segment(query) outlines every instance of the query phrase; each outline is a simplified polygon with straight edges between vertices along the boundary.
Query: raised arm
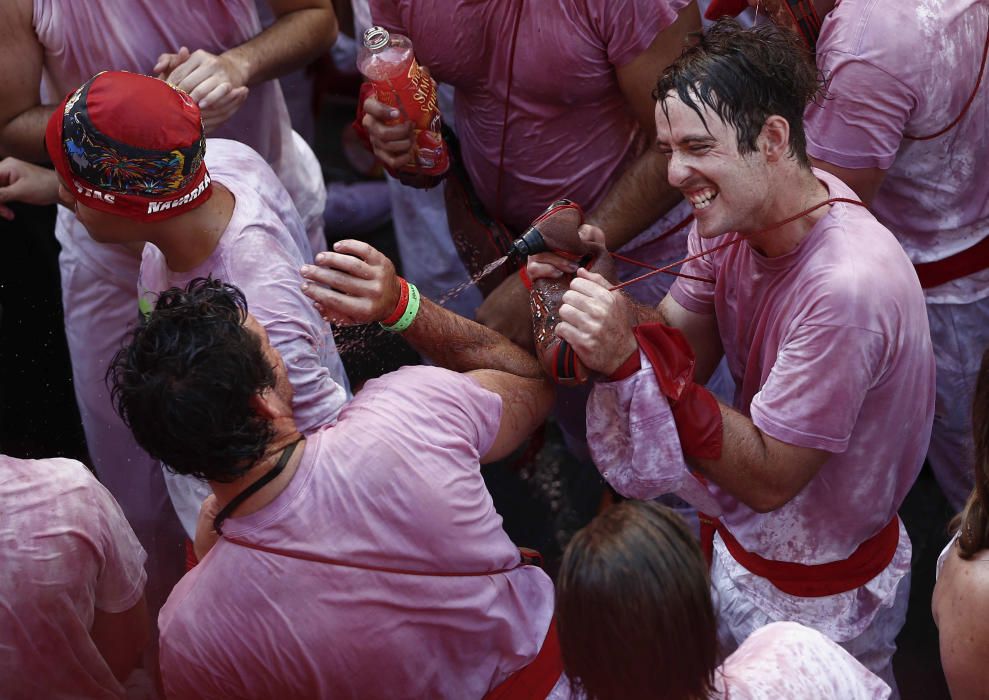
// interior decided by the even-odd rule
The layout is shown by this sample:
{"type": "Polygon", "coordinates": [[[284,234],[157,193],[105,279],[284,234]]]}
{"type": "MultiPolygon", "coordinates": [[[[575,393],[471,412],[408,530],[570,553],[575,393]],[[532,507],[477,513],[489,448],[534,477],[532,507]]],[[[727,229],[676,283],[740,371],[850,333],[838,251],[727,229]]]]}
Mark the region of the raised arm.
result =
{"type": "MultiPolygon", "coordinates": [[[[353,240],[346,240],[334,244],[333,250],[318,254],[315,265],[304,266],[301,271],[304,278],[303,292],[317,304],[317,308],[325,319],[347,323],[374,323],[386,318],[397,306],[400,294],[400,283],[390,260],[368,244],[353,240]]],[[[460,372],[481,369],[495,369],[522,377],[539,378],[543,376],[539,363],[535,358],[500,334],[479,324],[457,315],[423,298],[417,316],[403,336],[414,348],[441,366],[460,372]]]]}
{"type": "Polygon", "coordinates": [[[44,142],[45,127],[54,107],[40,105],[40,90],[44,53],[33,27],[33,6],[31,0],[9,0],[0,4],[0,77],[0,83],[3,87],[0,102],[0,156],[14,156],[28,161],[47,162],[48,158],[44,142]]]}
{"type": "Polygon", "coordinates": [[[631,110],[647,135],[649,147],[623,174],[612,186],[606,196],[587,217],[587,223],[598,227],[604,231],[608,250],[618,249],[672,208],[681,198],[680,193],[669,185],[667,178],[667,157],[655,148],[655,103],[652,92],[659,76],[665,68],[677,59],[687,44],[689,34],[701,30],[700,17],[696,2],[692,2],[681,10],[675,22],[658,34],[649,48],[627,64],[616,70],[620,88],[631,110]]]}
{"type": "Polygon", "coordinates": [[[190,94],[203,111],[203,118],[209,127],[215,127],[234,113],[246,97],[248,87],[283,75],[308,64],[332,46],[338,34],[338,26],[330,0],[270,0],[270,5],[277,19],[272,25],[249,40],[218,55],[199,49],[191,51],[185,47],[159,57],[152,71],[190,94]]]}
{"type": "Polygon", "coordinates": [[[507,457],[539,426],[544,422],[553,404],[553,387],[547,379],[533,379],[495,370],[476,370],[469,373],[481,386],[499,395],[502,400],[502,414],[497,437],[487,453],[481,457],[481,463],[485,464],[507,457]]]}

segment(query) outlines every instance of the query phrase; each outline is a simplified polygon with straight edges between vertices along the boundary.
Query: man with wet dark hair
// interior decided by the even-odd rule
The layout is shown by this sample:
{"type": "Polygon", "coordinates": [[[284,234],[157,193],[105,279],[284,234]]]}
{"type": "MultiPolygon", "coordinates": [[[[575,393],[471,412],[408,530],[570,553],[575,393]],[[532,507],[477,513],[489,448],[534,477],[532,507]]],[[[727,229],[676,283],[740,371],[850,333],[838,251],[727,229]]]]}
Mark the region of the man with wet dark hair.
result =
{"type": "MultiPolygon", "coordinates": [[[[669,179],[691,202],[696,220],[689,237],[689,255],[673,288],[656,310],[637,306],[600,276],[580,269],[563,299],[557,335],[569,343],[586,366],[613,381],[596,383],[588,418],[588,436],[601,474],[627,496],[648,499],[669,491],[688,493],[708,515],[702,521],[719,611],[719,640],[728,654],[758,628],[775,621],[794,620],[825,633],[893,687],[891,659],[906,610],[911,547],[897,511],[923,463],[933,415],[934,364],[922,293],[911,265],[898,244],[840,179],[809,166],[800,123],[804,108],[819,90],[817,73],[795,35],[771,25],[745,30],[728,20],[716,25],[660,77],[656,90],[658,145],[669,157],[669,179]],[[732,407],[722,404],[700,386],[724,355],[738,387],[732,407]]],[[[530,279],[574,271],[574,264],[555,256],[529,261],[530,279]]]]}
{"type": "MultiPolygon", "coordinates": [[[[199,279],[162,293],[154,310],[113,361],[110,374],[115,405],[142,447],[177,471],[207,479],[214,494],[204,504],[196,545],[202,560],[176,587],[160,615],[162,676],[167,697],[227,698],[320,697],[480,697],[505,683],[534,683],[549,695],[562,673],[551,619],[554,593],[548,576],[525,560],[503,529],[480,472],[480,464],[507,456],[544,420],[553,399],[546,381],[486,369],[462,374],[434,367],[411,366],[367,383],[334,423],[303,437],[296,425],[285,364],[249,311],[242,292],[219,281],[199,279]]],[[[496,343],[490,353],[533,359],[492,331],[464,320],[463,345],[473,333],[496,343]]],[[[417,323],[445,313],[437,307],[426,311],[417,323]]]]}

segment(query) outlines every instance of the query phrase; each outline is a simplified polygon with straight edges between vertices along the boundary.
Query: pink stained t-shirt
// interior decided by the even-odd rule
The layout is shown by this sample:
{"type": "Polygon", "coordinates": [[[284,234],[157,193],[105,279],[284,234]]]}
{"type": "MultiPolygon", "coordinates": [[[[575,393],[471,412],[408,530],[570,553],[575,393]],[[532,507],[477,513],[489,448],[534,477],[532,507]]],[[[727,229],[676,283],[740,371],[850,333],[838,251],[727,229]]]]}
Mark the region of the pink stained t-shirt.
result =
{"type": "Polygon", "coordinates": [[[646,50],[661,31],[671,24],[688,0],[540,0],[523,4],[517,0],[482,2],[463,0],[370,0],[374,22],[411,37],[418,61],[429,69],[435,79],[456,89],[455,123],[467,171],[487,211],[497,216],[496,196],[513,28],[519,5],[523,6],[517,39],[505,151],[501,215],[511,228],[521,231],[552,201],[567,196],[589,210],[593,209],[623,169],[644,147],[641,131],[621,91],[615,72],[646,50]]]}
{"type": "MultiPolygon", "coordinates": [[[[937,261],[970,247],[989,236],[989,180],[982,170],[989,156],[986,126],[989,121],[989,93],[984,82],[960,124],[933,140],[909,140],[904,135],[924,136],[940,131],[960,115],[976,84],[989,24],[989,8],[982,0],[841,0],[825,18],[817,47],[818,65],[829,77],[828,98],[806,109],[805,119],[809,154],[819,160],[852,169],[880,168],[886,175],[872,205],[878,219],[894,233],[914,263],[937,261]]],[[[930,301],[964,303],[989,296],[989,269],[926,291],[930,301]]]]}
{"type": "Polygon", "coordinates": [[[0,455],[0,588],[0,693],[8,700],[96,698],[124,698],[124,689],[114,676],[90,636],[96,609],[112,614],[132,609],[142,597],[147,577],[144,570],[145,554],[116,502],[83,465],[68,459],[22,460],[0,455]]]}
{"type": "MultiPolygon", "coordinates": [[[[831,456],[798,495],[773,513],[758,514],[712,483],[711,489],[723,507],[723,523],[746,549],[768,559],[813,564],[843,560],[893,518],[923,464],[933,419],[935,369],[923,294],[909,261],[893,236],[864,207],[837,202],[795,250],[782,256],[767,259],[743,242],[684,264],[686,274],[717,280],[715,284],[678,278],[670,293],[686,310],[701,314],[715,314],[727,362],[737,386],[734,405],[764,433],[787,444],[830,452],[831,456]]],[[[814,170],[833,197],[856,198],[849,188],[831,174],[814,170]]],[[[701,240],[694,229],[689,238],[690,255],[739,237],[734,232],[711,240],[701,240]]]]}
{"type": "Polygon", "coordinates": [[[299,269],[305,261],[298,245],[306,240],[301,220],[279,180],[259,155],[243,144],[223,139],[208,139],[205,160],[212,179],[230,190],[236,200],[234,212],[213,253],[197,267],[181,273],[170,270],[161,251],[151,244],[145,246],[140,270],[139,291],[152,309],[158,293],[172,287],[183,287],[194,278],[211,276],[238,287],[246,295],[249,311],[267,331],[272,346],[283,356],[294,391],[293,410],[297,426],[304,432],[313,431],[334,420],[348,396],[348,385],[345,372],[334,342],[331,325],[322,319],[302,292],[299,269]]]}
{"type": "MultiPolygon", "coordinates": [[[[261,31],[255,0],[202,0],[180,3],[163,3],[152,0],[81,0],[75,1],[33,0],[33,25],[44,52],[44,104],[59,104],[66,95],[101,70],[124,70],[149,75],[161,53],[177,51],[180,46],[220,53],[246,42],[261,31]]],[[[289,115],[278,81],[270,80],[251,87],[247,100],[228,121],[208,136],[242,141],[260,153],[281,179],[305,222],[321,217],[325,195],[319,164],[300,139],[293,138],[289,115]]],[[[60,243],[92,269],[119,278],[135,268],[121,247],[95,243],[70,211],[60,208],[57,232],[60,243]]]]}
{"type": "MultiPolygon", "coordinates": [[[[543,571],[530,565],[491,575],[447,577],[380,572],[259,552],[222,539],[176,587],[161,614],[161,667],[167,696],[206,698],[478,698],[537,655],[553,614],[553,584],[543,571]]],[[[369,382],[341,412],[338,423],[309,436],[299,467],[286,489],[260,511],[225,521],[224,535],[306,555],[411,571],[480,573],[515,567],[520,554],[503,529],[477,462],[493,443],[501,418],[501,400],[468,376],[433,367],[408,367],[369,382]]]]}
{"type": "Polygon", "coordinates": [[[782,698],[824,700],[884,700],[891,695],[890,687],[834,642],[815,630],[793,622],[776,622],[761,628],[749,636],[736,651],[729,656],[715,673],[715,692],[712,697],[725,700],[778,700],[782,698]]]}

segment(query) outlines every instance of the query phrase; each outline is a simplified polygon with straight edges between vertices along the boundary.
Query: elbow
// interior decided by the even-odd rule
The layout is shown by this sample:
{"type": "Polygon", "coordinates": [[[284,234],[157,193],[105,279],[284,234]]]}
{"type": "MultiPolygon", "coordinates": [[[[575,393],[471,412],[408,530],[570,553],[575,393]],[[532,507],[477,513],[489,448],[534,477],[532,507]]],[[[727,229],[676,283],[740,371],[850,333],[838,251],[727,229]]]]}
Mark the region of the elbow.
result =
{"type": "Polygon", "coordinates": [[[743,500],[744,504],[757,513],[764,514],[772,512],[781,508],[794,498],[798,491],[779,486],[770,486],[768,485],[764,488],[760,489],[743,500]]]}
{"type": "Polygon", "coordinates": [[[318,44],[315,48],[315,56],[317,57],[330,50],[336,42],[339,35],[339,22],[331,6],[320,10],[320,19],[312,25],[317,29],[313,32],[318,38],[318,44]]]}

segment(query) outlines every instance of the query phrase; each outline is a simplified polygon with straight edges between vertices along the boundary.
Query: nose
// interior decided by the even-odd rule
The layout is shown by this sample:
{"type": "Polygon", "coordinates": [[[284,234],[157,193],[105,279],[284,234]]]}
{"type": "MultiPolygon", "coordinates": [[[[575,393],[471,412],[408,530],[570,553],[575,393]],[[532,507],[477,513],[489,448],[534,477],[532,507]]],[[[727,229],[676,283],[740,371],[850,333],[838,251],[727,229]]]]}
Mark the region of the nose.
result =
{"type": "Polygon", "coordinates": [[[689,169],[678,151],[674,150],[668,156],[667,178],[670,185],[675,188],[681,187],[686,181],[689,175],[689,169]]]}

